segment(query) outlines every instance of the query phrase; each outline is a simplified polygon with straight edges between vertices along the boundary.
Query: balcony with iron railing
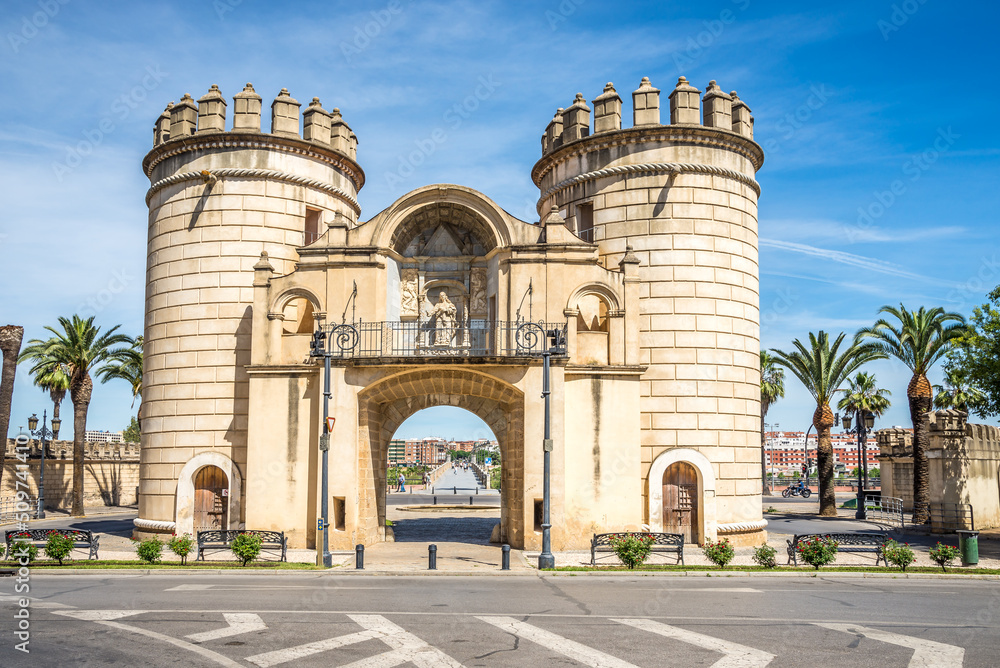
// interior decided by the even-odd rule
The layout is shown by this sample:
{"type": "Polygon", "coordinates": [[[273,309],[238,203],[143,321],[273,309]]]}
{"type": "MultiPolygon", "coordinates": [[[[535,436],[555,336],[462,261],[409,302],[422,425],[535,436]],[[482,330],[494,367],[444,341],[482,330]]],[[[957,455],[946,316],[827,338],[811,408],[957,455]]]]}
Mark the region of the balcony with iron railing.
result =
{"type": "Polygon", "coordinates": [[[433,321],[414,321],[355,322],[330,325],[323,328],[326,348],[334,359],[375,359],[386,358],[439,359],[456,358],[526,358],[539,357],[548,351],[555,357],[566,357],[566,322],[557,323],[472,320],[466,324],[453,327],[437,327],[433,321]]]}

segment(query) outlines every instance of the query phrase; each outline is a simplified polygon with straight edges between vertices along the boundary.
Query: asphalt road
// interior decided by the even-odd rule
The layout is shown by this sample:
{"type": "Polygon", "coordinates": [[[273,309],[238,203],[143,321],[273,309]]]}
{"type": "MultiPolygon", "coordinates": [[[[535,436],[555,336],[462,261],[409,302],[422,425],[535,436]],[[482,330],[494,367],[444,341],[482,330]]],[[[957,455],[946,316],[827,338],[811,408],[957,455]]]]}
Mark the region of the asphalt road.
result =
{"type": "Polygon", "coordinates": [[[698,577],[628,576],[387,577],[308,574],[272,575],[125,575],[121,576],[31,575],[30,655],[16,651],[14,579],[0,579],[0,666],[108,665],[129,666],[517,666],[586,665],[606,668],[713,666],[717,668],[787,667],[995,667],[1000,655],[1000,582],[952,579],[906,580],[833,577],[698,577]]]}

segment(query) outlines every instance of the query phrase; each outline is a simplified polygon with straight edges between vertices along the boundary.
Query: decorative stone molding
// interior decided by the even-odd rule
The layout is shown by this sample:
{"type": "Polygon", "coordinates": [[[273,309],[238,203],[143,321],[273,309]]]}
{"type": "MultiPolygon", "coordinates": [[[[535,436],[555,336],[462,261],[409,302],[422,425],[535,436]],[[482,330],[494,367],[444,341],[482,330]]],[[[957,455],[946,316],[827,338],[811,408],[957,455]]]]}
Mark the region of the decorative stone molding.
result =
{"type": "MultiPolygon", "coordinates": [[[[259,179],[277,181],[313,188],[334,196],[348,204],[359,215],[361,210],[356,198],[341,189],[324,182],[277,170],[225,168],[213,170],[209,174],[218,177],[259,179]]],[[[147,206],[157,192],[165,187],[188,181],[205,180],[205,175],[201,172],[183,172],[163,179],[152,184],[146,194],[146,200],[147,206]]]]}
{"type": "Polygon", "coordinates": [[[176,522],[170,521],[151,520],[140,518],[135,518],[133,521],[135,528],[142,531],[164,532],[169,531],[174,532],[176,522]]]}
{"type": "Polygon", "coordinates": [[[200,469],[207,466],[215,466],[221,469],[227,477],[229,485],[228,501],[229,505],[227,516],[228,525],[223,529],[239,528],[242,487],[242,476],[235,462],[221,452],[202,452],[197,454],[186,463],[179,474],[177,483],[175,516],[177,532],[194,534],[193,520],[195,496],[194,479],[200,469]]]}
{"type": "Polygon", "coordinates": [[[728,534],[754,532],[764,530],[768,524],[767,520],[762,519],[757,521],[733,523],[717,524],[717,534],[728,534]]]}
{"type": "Polygon", "coordinates": [[[671,174],[685,173],[718,175],[727,177],[740,182],[754,190],[755,194],[760,196],[760,187],[756,180],[737,171],[710,165],[687,163],[644,163],[640,164],[616,166],[585,173],[560,182],[545,191],[539,199],[539,203],[544,203],[549,197],[569,188],[591,181],[610,176],[666,173],[671,174]]]}

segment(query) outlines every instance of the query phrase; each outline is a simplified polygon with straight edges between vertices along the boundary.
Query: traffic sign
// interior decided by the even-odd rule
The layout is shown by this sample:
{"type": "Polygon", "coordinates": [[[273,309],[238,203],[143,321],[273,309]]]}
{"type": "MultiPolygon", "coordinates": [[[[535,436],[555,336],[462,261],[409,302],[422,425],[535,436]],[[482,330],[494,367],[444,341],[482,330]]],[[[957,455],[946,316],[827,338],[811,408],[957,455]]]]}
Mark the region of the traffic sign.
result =
{"type": "Polygon", "coordinates": [[[336,418],[331,416],[326,418],[327,422],[326,421],[327,431],[329,433],[333,431],[336,418]]]}

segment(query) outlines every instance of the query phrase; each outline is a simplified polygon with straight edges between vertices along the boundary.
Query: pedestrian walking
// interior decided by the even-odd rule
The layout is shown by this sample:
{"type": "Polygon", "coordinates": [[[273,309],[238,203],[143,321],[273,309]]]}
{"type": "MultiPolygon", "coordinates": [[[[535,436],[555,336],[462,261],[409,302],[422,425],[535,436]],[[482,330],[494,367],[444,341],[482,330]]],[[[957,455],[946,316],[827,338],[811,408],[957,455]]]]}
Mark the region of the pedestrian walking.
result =
{"type": "Polygon", "coordinates": [[[405,475],[401,472],[398,477],[399,489],[400,493],[405,493],[406,489],[405,488],[405,475]]]}

